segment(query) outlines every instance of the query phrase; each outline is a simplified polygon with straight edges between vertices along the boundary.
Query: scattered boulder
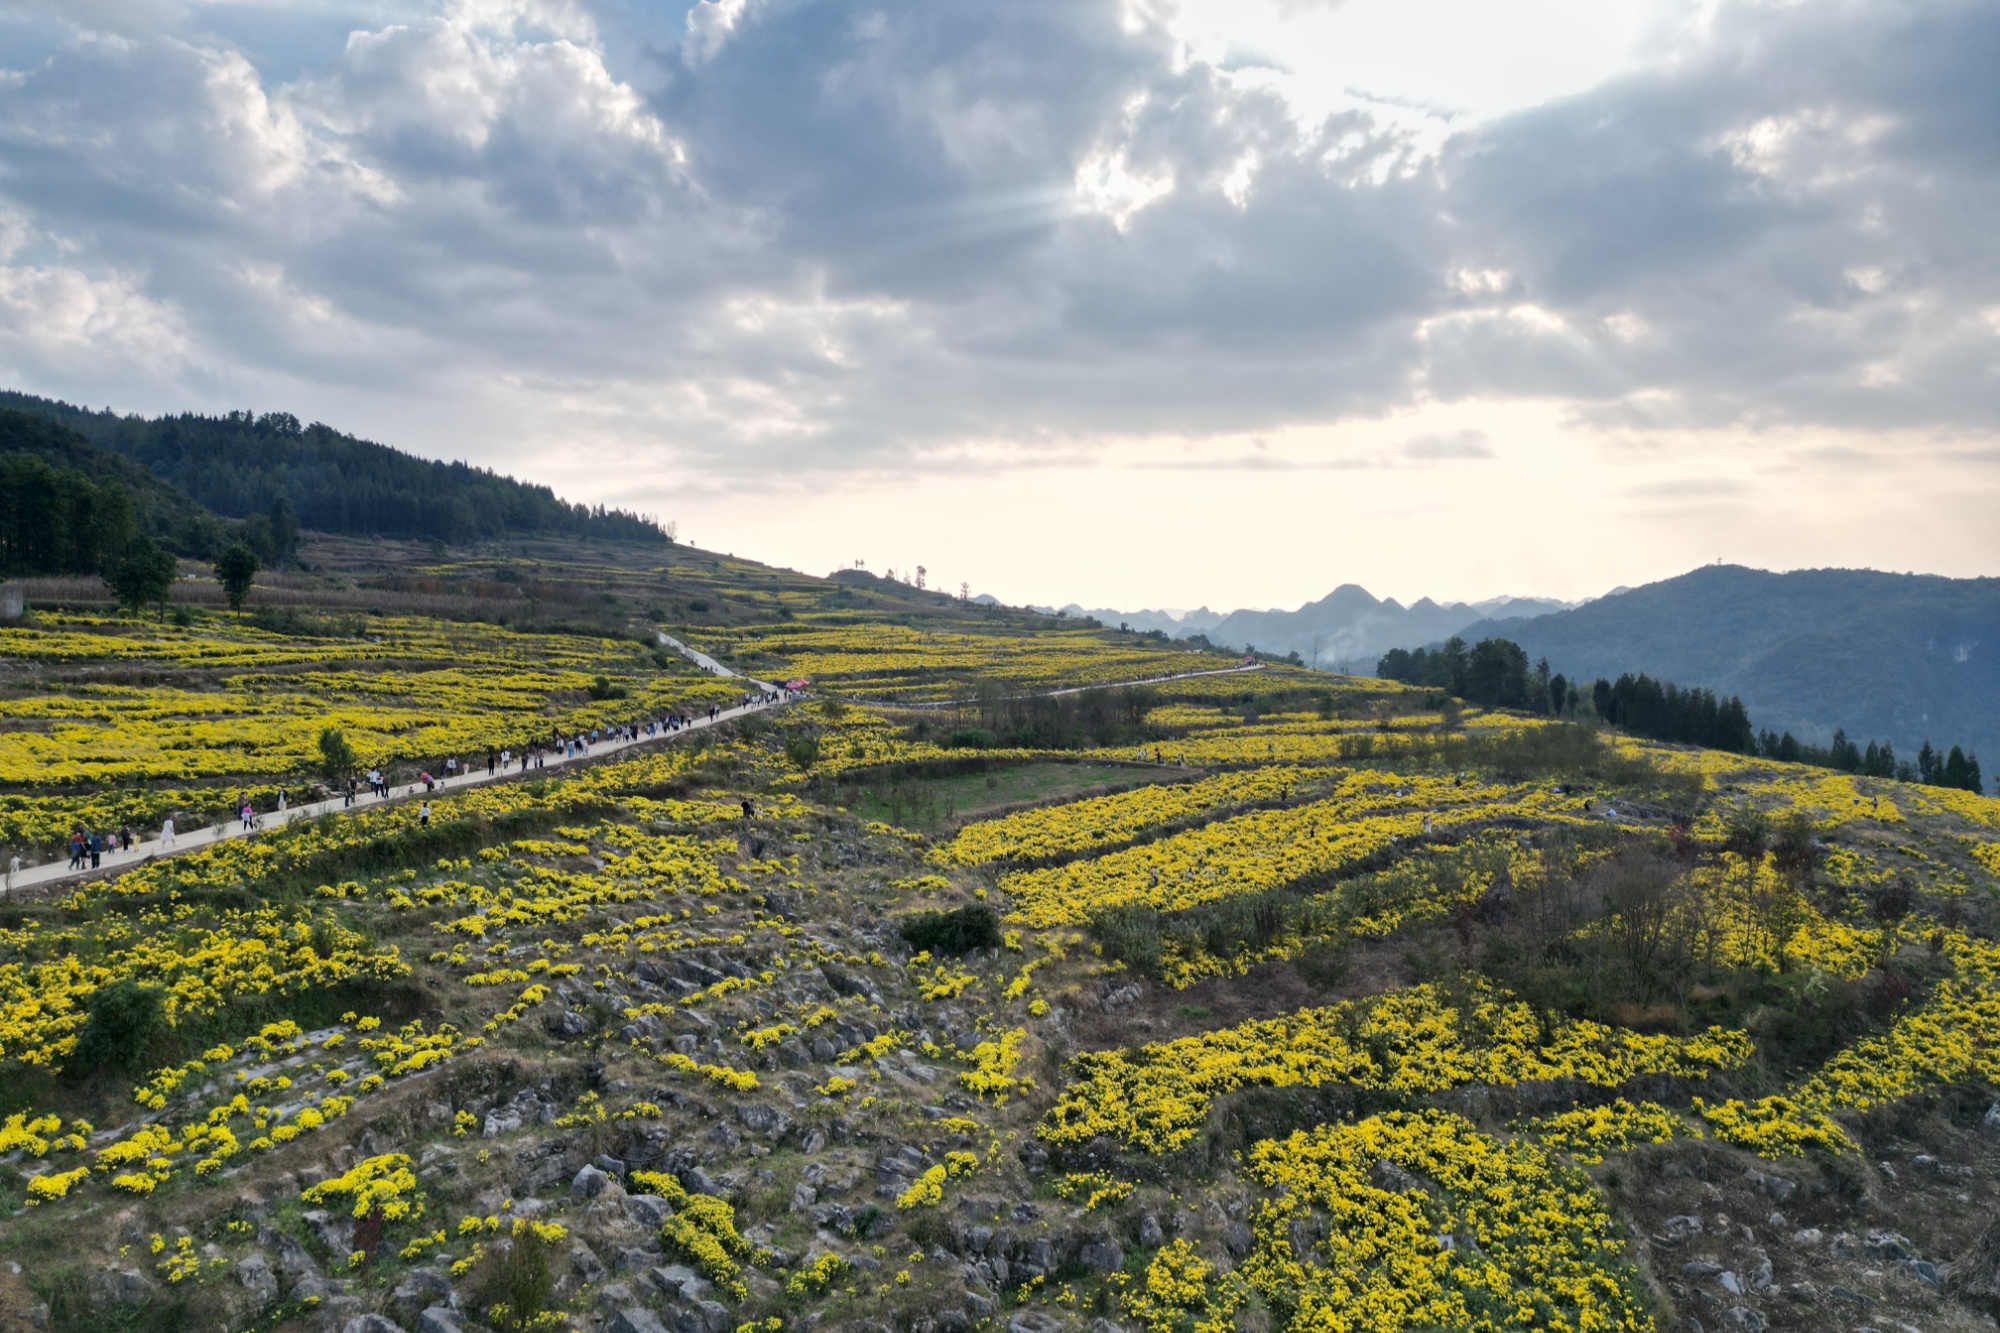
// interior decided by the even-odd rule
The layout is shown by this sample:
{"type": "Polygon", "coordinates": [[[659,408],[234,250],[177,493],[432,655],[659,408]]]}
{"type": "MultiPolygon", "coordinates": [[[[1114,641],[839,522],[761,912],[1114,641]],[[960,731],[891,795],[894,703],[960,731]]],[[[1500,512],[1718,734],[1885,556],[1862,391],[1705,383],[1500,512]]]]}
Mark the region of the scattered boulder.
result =
{"type": "Polygon", "coordinates": [[[579,1277],[587,1281],[593,1281],[602,1277],[606,1271],[605,1266],[595,1252],[587,1245],[579,1241],[572,1246],[569,1255],[571,1268],[579,1277]]]}
{"type": "Polygon", "coordinates": [[[1088,1240],[1080,1247],[1077,1261],[1084,1269],[1106,1272],[1119,1272],[1123,1270],[1125,1261],[1123,1249],[1115,1239],[1096,1237],[1088,1240]]]}
{"type": "Polygon", "coordinates": [[[240,1259],[236,1266],[236,1274],[239,1282],[261,1304],[267,1304],[277,1297],[279,1290],[279,1282],[265,1255],[260,1252],[253,1252],[240,1259]]]}
{"type": "Polygon", "coordinates": [[[425,1266],[408,1269],[392,1293],[392,1299],[398,1308],[413,1313],[436,1305],[455,1306],[451,1283],[442,1271],[434,1267],[425,1266]]]}
{"type": "Polygon", "coordinates": [[[1656,1244],[1672,1247],[1680,1246],[1693,1236],[1703,1234],[1703,1222],[1699,1215],[1678,1215],[1667,1218],[1660,1232],[1651,1237],[1656,1244]]]}
{"type": "Polygon", "coordinates": [[[101,1308],[114,1305],[142,1303],[150,1300],[157,1294],[157,1283],[136,1269],[101,1269],[91,1274],[87,1286],[89,1301],[93,1308],[101,1308]]]}
{"type": "Polygon", "coordinates": [[[282,1233],[273,1233],[273,1244],[277,1252],[279,1272],[296,1280],[321,1277],[321,1271],[317,1263],[301,1243],[292,1236],[282,1233]]]}
{"type": "Polygon", "coordinates": [[[679,1299],[697,1302],[708,1298],[713,1292],[712,1285],[688,1267],[676,1264],[654,1267],[648,1275],[655,1288],[670,1299],[679,1299]]]}
{"type": "Polygon", "coordinates": [[[1798,1187],[1794,1181],[1784,1176],[1760,1171],[1753,1168],[1746,1173],[1746,1178],[1770,1198],[1779,1203],[1786,1203],[1796,1194],[1798,1187]]]}
{"type": "Polygon", "coordinates": [[[1014,1315],[1008,1322],[1008,1333],[1061,1333],[1062,1327],[1061,1321],[1053,1315],[1037,1310],[1026,1310],[1014,1315]]]}
{"type": "Polygon", "coordinates": [[[459,1315],[450,1307],[438,1306],[424,1309],[417,1317],[417,1333],[462,1333],[459,1315]]]}
{"type": "Polygon", "coordinates": [[[404,1333],[395,1322],[380,1314],[370,1312],[356,1315],[347,1321],[342,1329],[342,1333],[404,1333]]]}
{"type": "Polygon", "coordinates": [[[679,1333],[729,1333],[735,1326],[734,1320],[728,1308],[714,1299],[703,1299],[686,1305],[680,1309],[676,1323],[679,1333]]]}
{"type": "Polygon", "coordinates": [[[616,1185],[614,1178],[595,1164],[586,1165],[577,1172],[570,1184],[570,1196],[573,1201],[584,1201],[594,1199],[616,1185]]]}
{"type": "Polygon", "coordinates": [[[614,1315],[606,1327],[606,1333],[667,1333],[666,1328],[652,1312],[642,1307],[635,1306],[621,1310],[614,1315]]]}
{"type": "Polygon", "coordinates": [[[1918,1252],[1911,1241],[1899,1233],[1882,1230],[1870,1230],[1866,1236],[1862,1245],[1868,1253],[1877,1257],[1893,1260],[1906,1260],[1918,1257],[1918,1252]]]}
{"type": "MultiPolygon", "coordinates": [[[[318,1308],[321,1328],[327,1333],[354,1333],[351,1322],[367,1314],[366,1306],[359,1298],[351,1295],[340,1294],[323,1298],[318,1308]]],[[[364,1333],[380,1333],[379,1327],[364,1327],[364,1333]]]]}
{"type": "Polygon", "coordinates": [[[760,1103],[752,1103],[738,1106],[738,1115],[743,1124],[753,1132],[761,1134],[774,1143],[780,1141],[791,1130],[793,1123],[790,1117],[768,1105],[760,1103]]]}
{"type": "Polygon", "coordinates": [[[643,1272],[654,1265],[658,1258],[657,1249],[634,1248],[620,1248],[613,1262],[614,1269],[621,1274],[643,1272]]]}
{"type": "Polygon", "coordinates": [[[673,1210],[664,1198],[654,1195],[627,1196],[624,1202],[626,1211],[631,1220],[644,1227],[656,1228],[664,1223],[672,1214],[673,1210]]]}

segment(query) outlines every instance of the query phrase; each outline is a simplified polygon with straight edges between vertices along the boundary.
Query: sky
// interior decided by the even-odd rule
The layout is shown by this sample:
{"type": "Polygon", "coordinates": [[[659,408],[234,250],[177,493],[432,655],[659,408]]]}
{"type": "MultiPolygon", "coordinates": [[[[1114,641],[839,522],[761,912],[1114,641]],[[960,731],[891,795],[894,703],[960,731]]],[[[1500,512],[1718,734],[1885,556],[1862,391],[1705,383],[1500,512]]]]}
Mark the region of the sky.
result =
{"type": "Polygon", "coordinates": [[[1033,0],[869,4],[866,0],[0,0],[0,385],[130,412],[284,410],[430,457],[461,458],[671,522],[693,543],[819,574],[859,561],[1020,602],[1120,607],[1293,607],[1350,581],[1393,597],[1589,596],[1719,560],[1777,569],[1855,565],[1963,576],[2000,574],[2000,6],[1956,0],[1033,0]]]}

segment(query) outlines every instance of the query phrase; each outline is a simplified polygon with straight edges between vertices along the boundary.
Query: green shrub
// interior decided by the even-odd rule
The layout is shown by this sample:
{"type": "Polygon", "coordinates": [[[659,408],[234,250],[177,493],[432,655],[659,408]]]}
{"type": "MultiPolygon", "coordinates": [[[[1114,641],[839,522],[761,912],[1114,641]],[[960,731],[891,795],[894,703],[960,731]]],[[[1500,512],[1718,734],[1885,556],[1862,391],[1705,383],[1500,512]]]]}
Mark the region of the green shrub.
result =
{"type": "Polygon", "coordinates": [[[139,1063],[166,1028],[162,988],[144,986],[128,978],[117,980],[95,992],[88,1001],[88,1016],[68,1068],[79,1073],[128,1070],[139,1063]]]}
{"type": "Polygon", "coordinates": [[[555,1280],[548,1258],[553,1247],[547,1230],[524,1219],[516,1223],[506,1245],[491,1262],[480,1286],[487,1320],[498,1329],[513,1331],[547,1327],[544,1317],[555,1301],[555,1280]]]}
{"type": "Polygon", "coordinates": [[[1349,961],[1346,951],[1335,941],[1319,940],[1308,945],[1293,961],[1294,969],[1307,984],[1318,990],[1330,990],[1338,986],[1347,976],[1349,961]]]}
{"type": "Polygon", "coordinates": [[[986,904],[976,904],[946,912],[926,912],[904,923],[900,932],[915,950],[961,956],[976,949],[998,947],[1001,943],[998,914],[986,904]]]}
{"type": "Polygon", "coordinates": [[[1110,908],[1098,914],[1090,923],[1090,931],[1101,946],[1105,957],[1120,962],[1143,975],[1158,976],[1162,954],[1162,921],[1158,911],[1146,904],[1127,904],[1110,908]]]}

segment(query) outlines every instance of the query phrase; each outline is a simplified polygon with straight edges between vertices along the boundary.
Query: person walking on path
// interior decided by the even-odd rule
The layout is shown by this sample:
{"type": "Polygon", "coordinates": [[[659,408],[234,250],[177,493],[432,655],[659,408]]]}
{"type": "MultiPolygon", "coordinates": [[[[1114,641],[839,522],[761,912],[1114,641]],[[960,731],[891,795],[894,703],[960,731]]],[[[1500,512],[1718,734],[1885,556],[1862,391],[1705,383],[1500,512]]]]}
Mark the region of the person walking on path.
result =
{"type": "Polygon", "coordinates": [[[171,813],[163,821],[160,839],[163,848],[170,848],[176,846],[175,821],[171,813]]]}
{"type": "Polygon", "coordinates": [[[489,748],[486,757],[486,765],[488,776],[491,777],[495,774],[496,768],[496,757],[494,751],[489,748]]]}
{"type": "Polygon", "coordinates": [[[281,815],[286,812],[288,805],[288,791],[285,787],[281,786],[278,792],[277,803],[277,810],[281,815]]]}
{"type": "Polygon", "coordinates": [[[8,894],[12,892],[21,867],[21,856],[16,852],[10,857],[6,878],[6,887],[8,894]]]}
{"type": "Polygon", "coordinates": [[[445,781],[449,782],[457,777],[458,762],[454,756],[446,758],[445,767],[445,781]]]}
{"type": "Polygon", "coordinates": [[[419,819],[420,827],[427,827],[430,821],[431,813],[431,808],[427,801],[420,805],[419,819]]]}
{"type": "Polygon", "coordinates": [[[99,868],[101,863],[102,841],[101,836],[94,832],[89,835],[88,841],[90,857],[90,868],[95,869],[99,868]]]}
{"type": "Polygon", "coordinates": [[[242,830],[248,832],[252,827],[252,805],[246,800],[242,805],[239,812],[242,830]]]}

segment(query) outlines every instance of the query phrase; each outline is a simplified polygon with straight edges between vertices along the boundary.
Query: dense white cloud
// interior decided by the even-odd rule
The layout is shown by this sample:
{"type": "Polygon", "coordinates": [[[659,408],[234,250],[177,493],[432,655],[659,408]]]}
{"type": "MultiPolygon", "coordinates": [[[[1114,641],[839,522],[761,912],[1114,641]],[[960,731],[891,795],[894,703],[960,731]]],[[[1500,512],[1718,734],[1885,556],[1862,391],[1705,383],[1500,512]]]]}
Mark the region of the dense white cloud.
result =
{"type": "MultiPolygon", "coordinates": [[[[790,477],[889,494],[921,477],[1058,475],[1104,489],[1108,514],[1136,469],[1189,486],[1188,505],[1221,495],[1215,477],[1294,471],[1355,492],[1358,475],[1488,478],[1511,465],[1559,475],[1571,499],[1649,517],[1670,506],[1704,545],[1718,515],[1801,478],[1897,460],[1941,493],[1949,471],[1988,468],[2000,411],[2000,259],[1989,222],[2000,191],[2000,105],[1990,96],[2000,12],[1968,2],[1546,0],[1504,12],[1455,0],[1209,6],[1202,3],[834,4],[821,0],[702,0],[666,17],[617,0],[381,0],[271,7],[291,37],[245,37],[240,6],[0,4],[0,20],[42,38],[0,84],[0,373],[21,387],[144,409],[262,404],[359,427],[399,444],[537,472],[590,497],[688,509],[790,477]],[[1661,439],[1703,462],[1706,488],[1655,475],[1661,439]],[[1541,424],[1524,437],[1488,427],[1525,404],[1541,424]]],[[[1969,572],[2000,552],[1948,525],[1935,566],[1969,572]]],[[[1685,559],[1688,546],[1658,528],[1641,565],[1685,559]]],[[[1133,600],[1208,596],[1132,586],[1133,600]]]]}

